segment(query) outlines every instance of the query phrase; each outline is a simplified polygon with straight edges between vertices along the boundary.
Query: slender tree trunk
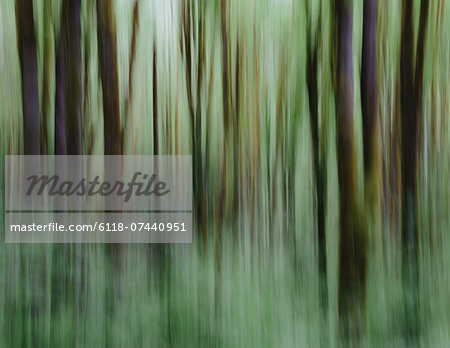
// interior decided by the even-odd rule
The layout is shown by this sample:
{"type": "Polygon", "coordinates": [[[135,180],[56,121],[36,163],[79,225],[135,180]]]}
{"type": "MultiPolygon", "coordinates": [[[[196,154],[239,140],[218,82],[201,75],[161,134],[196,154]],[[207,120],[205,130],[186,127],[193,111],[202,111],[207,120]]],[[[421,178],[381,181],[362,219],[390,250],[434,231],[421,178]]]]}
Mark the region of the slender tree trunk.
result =
{"type": "Polygon", "coordinates": [[[67,36],[67,92],[66,96],[67,114],[67,151],[69,155],[82,155],[82,134],[81,130],[82,116],[82,86],[81,71],[82,67],[81,44],[81,0],[66,0],[63,6],[67,6],[66,18],[61,19],[66,21],[67,29],[65,32],[67,36]]]}
{"type": "Polygon", "coordinates": [[[194,128],[193,150],[195,159],[194,163],[195,169],[194,175],[196,198],[196,218],[198,223],[200,235],[201,235],[205,246],[208,238],[207,221],[206,192],[205,188],[204,169],[204,163],[202,151],[202,105],[201,90],[205,78],[205,9],[206,5],[204,1],[199,2],[198,15],[198,38],[197,55],[198,59],[197,70],[196,106],[195,123],[192,125],[194,128]]]}
{"type": "Polygon", "coordinates": [[[368,212],[367,223],[377,229],[375,232],[376,243],[381,244],[381,231],[380,233],[381,213],[382,171],[381,146],[381,135],[379,118],[378,113],[378,92],[377,73],[376,69],[377,63],[377,20],[378,0],[365,0],[363,7],[363,31],[362,52],[361,75],[361,96],[363,135],[364,171],[366,204],[367,214],[368,212]]]}
{"type": "Polygon", "coordinates": [[[339,192],[340,208],[339,279],[339,291],[338,296],[339,304],[340,330],[344,340],[357,343],[362,339],[364,318],[365,296],[365,281],[367,257],[367,242],[365,232],[361,227],[357,202],[357,169],[353,122],[353,78],[352,19],[352,1],[342,0],[336,0],[337,24],[337,60],[336,93],[337,136],[339,192]]]}
{"type": "MultiPolygon", "coordinates": [[[[118,67],[117,60],[116,25],[113,7],[114,2],[109,0],[97,0],[97,32],[99,68],[103,95],[103,119],[104,149],[104,155],[123,155],[123,134],[120,121],[118,67]]],[[[108,246],[108,251],[115,256],[114,258],[117,264],[117,270],[122,271],[125,267],[125,244],[118,244],[108,246]]],[[[119,166],[115,168],[111,168],[111,173],[104,173],[107,180],[109,175],[116,177],[121,176],[122,170],[119,166]]],[[[107,203],[105,209],[109,210],[113,203],[107,203]]],[[[123,282],[121,285],[119,291],[123,291],[123,282]]]]}
{"type": "Polygon", "coordinates": [[[51,116],[49,114],[52,97],[50,90],[51,73],[52,69],[51,65],[52,45],[53,35],[52,0],[49,0],[44,2],[44,51],[43,74],[42,108],[41,140],[41,154],[48,154],[49,148],[48,126],[48,122],[51,116]]]}
{"type": "MultiPolygon", "coordinates": [[[[64,0],[62,4],[62,10],[60,22],[60,30],[56,55],[56,78],[55,131],[55,155],[82,155],[82,85],[81,22],[81,0],[64,0]]],[[[72,249],[75,248],[75,260],[69,259],[70,264],[75,270],[74,276],[65,280],[65,286],[72,287],[75,300],[75,315],[76,319],[75,334],[76,345],[79,345],[81,330],[79,324],[84,301],[83,290],[83,280],[84,276],[83,267],[85,256],[85,248],[80,243],[75,246],[62,246],[54,251],[53,259],[57,262],[61,262],[61,258],[66,254],[70,254],[72,249]]],[[[58,269],[52,274],[53,282],[58,282],[65,278],[58,269]]],[[[79,163],[71,171],[78,171],[77,177],[82,177],[82,168],[81,159],[78,159],[79,163]]],[[[52,302],[54,316],[59,302],[67,299],[55,298],[52,302]]],[[[73,222],[81,223],[81,214],[72,214],[73,222]]],[[[64,201],[60,201],[55,204],[60,210],[64,205],[64,201]]],[[[77,200],[77,209],[81,209],[81,200],[77,200]]]]}
{"type": "Polygon", "coordinates": [[[157,60],[156,43],[154,43],[153,50],[153,85],[152,89],[153,93],[152,98],[153,96],[153,152],[155,156],[159,156],[159,131],[158,108],[158,89],[157,66],[157,60]]]}
{"type": "Polygon", "coordinates": [[[416,338],[419,332],[418,307],[418,296],[417,292],[418,278],[418,197],[417,191],[420,150],[420,140],[422,116],[422,97],[425,39],[425,34],[429,7],[428,0],[421,0],[417,48],[415,66],[413,61],[414,57],[413,18],[413,0],[404,0],[402,10],[403,22],[401,38],[400,74],[401,86],[402,132],[402,242],[404,286],[407,293],[405,306],[406,332],[407,337],[416,338]]]}
{"type": "Polygon", "coordinates": [[[404,284],[405,290],[408,294],[408,298],[411,297],[412,301],[405,301],[405,320],[406,330],[405,334],[408,338],[417,336],[418,329],[417,310],[417,303],[415,287],[417,284],[417,238],[416,183],[416,176],[418,159],[417,156],[417,122],[414,104],[414,82],[413,49],[414,45],[413,38],[413,0],[405,0],[403,3],[403,24],[401,38],[400,75],[401,84],[402,146],[402,233],[401,237],[403,258],[402,257],[404,284]],[[410,292],[413,296],[409,296],[410,292]]]}
{"type": "MultiPolygon", "coordinates": [[[[220,0],[220,17],[221,33],[222,55],[222,91],[223,113],[223,122],[224,132],[221,168],[219,194],[219,202],[218,217],[219,223],[223,223],[227,213],[228,195],[226,187],[228,167],[227,155],[228,143],[231,127],[231,116],[230,83],[231,75],[229,45],[228,5],[226,0],[220,0]]],[[[220,241],[222,237],[218,235],[216,240],[220,241]]]]}
{"type": "Polygon", "coordinates": [[[66,47],[66,27],[64,24],[66,15],[64,14],[65,7],[63,4],[63,11],[61,18],[59,37],[56,50],[55,63],[56,67],[55,76],[55,83],[56,87],[55,92],[55,155],[66,155],[66,78],[67,74],[66,67],[66,58],[67,54],[66,47]]]}
{"type": "Polygon", "coordinates": [[[97,25],[98,47],[100,73],[103,95],[104,131],[104,155],[121,155],[123,151],[122,133],[120,123],[119,94],[116,37],[116,26],[113,11],[113,2],[109,0],[97,0],[97,25]]]}
{"type": "MultiPolygon", "coordinates": [[[[23,154],[28,155],[40,155],[40,131],[39,108],[38,76],[36,42],[34,26],[33,4],[31,0],[16,0],[17,41],[21,72],[24,150],[23,154]]],[[[38,343],[36,339],[38,336],[35,321],[40,314],[42,304],[34,293],[30,296],[25,289],[29,285],[33,286],[35,275],[34,273],[32,278],[29,273],[37,270],[33,269],[33,263],[36,259],[35,250],[30,248],[31,252],[30,259],[24,249],[17,249],[20,253],[20,268],[21,280],[24,284],[20,283],[20,290],[16,292],[22,300],[14,309],[14,313],[18,313],[18,317],[17,322],[13,322],[13,326],[17,326],[25,333],[30,333],[18,339],[19,345],[28,346],[34,346],[38,343]]]]}
{"type": "Polygon", "coordinates": [[[233,185],[234,187],[232,209],[233,220],[235,232],[235,242],[237,242],[239,238],[240,210],[242,188],[241,175],[241,153],[240,149],[241,147],[240,116],[240,94],[241,72],[242,59],[239,38],[236,44],[236,53],[234,77],[235,83],[233,106],[233,173],[233,185]]]}
{"type": "MultiPolygon", "coordinates": [[[[63,4],[67,9],[65,18],[62,18],[67,26],[66,32],[67,38],[67,67],[67,82],[66,99],[67,125],[66,129],[67,133],[67,155],[82,155],[82,75],[81,32],[81,0],[65,0],[63,4]]],[[[80,325],[81,311],[84,306],[83,285],[83,273],[84,253],[85,247],[81,244],[76,244],[75,249],[75,254],[74,267],[76,271],[74,276],[75,292],[75,316],[76,320],[75,333],[75,338],[76,346],[80,345],[81,339],[82,325],[80,325]]],[[[78,176],[82,178],[82,166],[81,159],[77,158],[78,166],[72,169],[78,172],[78,176]]],[[[77,223],[81,223],[82,219],[81,213],[75,216],[77,223]]],[[[81,198],[77,201],[78,209],[82,208],[81,198]]]]}
{"type": "Polygon", "coordinates": [[[36,42],[34,24],[33,5],[32,0],[16,0],[16,17],[17,27],[18,47],[21,71],[22,87],[23,130],[24,138],[24,154],[29,155],[40,155],[40,133],[39,110],[38,76],[36,42]]]}
{"type": "MultiPolygon", "coordinates": [[[[328,308],[327,262],[326,251],[325,212],[325,196],[326,192],[325,187],[325,162],[320,160],[320,141],[318,131],[319,127],[318,106],[319,108],[318,95],[318,49],[321,26],[321,18],[319,18],[317,32],[314,36],[315,39],[313,44],[309,28],[307,31],[307,78],[308,98],[310,114],[310,126],[312,147],[314,187],[313,192],[315,199],[313,203],[313,211],[315,222],[315,228],[317,229],[318,251],[319,282],[320,292],[320,300],[322,312],[326,315],[328,308]]],[[[311,10],[309,7],[308,12],[309,17],[308,24],[308,28],[312,25],[311,16],[311,10]]]]}
{"type": "Polygon", "coordinates": [[[137,38],[137,34],[139,27],[139,2],[135,1],[133,13],[133,21],[132,38],[130,59],[129,66],[128,85],[127,112],[129,113],[130,117],[131,138],[132,154],[135,154],[135,147],[134,124],[134,115],[133,104],[134,100],[133,89],[133,75],[136,53],[137,38]]]}
{"type": "Polygon", "coordinates": [[[199,233],[202,237],[205,244],[207,241],[207,220],[206,197],[202,148],[202,107],[201,91],[204,78],[205,56],[205,3],[201,0],[196,10],[192,2],[188,1],[187,3],[182,2],[181,15],[181,24],[180,41],[181,53],[185,60],[186,76],[186,84],[192,145],[193,177],[194,214],[199,233]],[[194,51],[195,55],[194,61],[198,64],[194,65],[191,55],[194,51]],[[196,84],[194,89],[193,76],[196,73],[196,84]],[[196,66],[196,71],[192,69],[196,66]]]}
{"type": "Polygon", "coordinates": [[[56,55],[56,73],[55,118],[55,154],[60,155],[68,154],[71,155],[82,155],[82,87],[81,70],[82,66],[81,43],[81,0],[64,0],[60,23],[60,30],[56,55]]]}

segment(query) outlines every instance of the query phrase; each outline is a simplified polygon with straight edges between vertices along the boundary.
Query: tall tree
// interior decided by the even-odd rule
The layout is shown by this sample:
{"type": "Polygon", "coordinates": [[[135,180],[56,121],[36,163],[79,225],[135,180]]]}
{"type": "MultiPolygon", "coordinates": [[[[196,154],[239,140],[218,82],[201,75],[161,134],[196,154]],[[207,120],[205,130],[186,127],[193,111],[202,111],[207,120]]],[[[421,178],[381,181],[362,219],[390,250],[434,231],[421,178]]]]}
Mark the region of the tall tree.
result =
{"type": "Polygon", "coordinates": [[[24,153],[28,155],[40,155],[40,136],[39,103],[38,80],[36,40],[34,26],[33,4],[32,0],[16,0],[16,20],[17,26],[18,48],[20,62],[22,85],[22,99],[23,121],[24,147],[24,153]]]}
{"type": "MultiPolygon", "coordinates": [[[[382,167],[381,148],[381,133],[378,112],[378,94],[377,73],[376,69],[377,63],[377,20],[378,0],[365,0],[363,6],[363,27],[362,50],[361,75],[361,99],[362,115],[363,137],[364,171],[366,205],[368,216],[368,222],[376,228],[380,226],[381,212],[382,167]]],[[[379,231],[375,231],[377,240],[381,236],[379,231]]]]}
{"type": "Polygon", "coordinates": [[[128,94],[125,101],[126,105],[127,118],[126,121],[128,124],[128,117],[130,122],[129,125],[131,129],[131,140],[132,154],[135,154],[135,147],[134,124],[134,116],[133,105],[134,101],[133,88],[133,76],[134,68],[136,57],[137,35],[139,28],[139,2],[135,1],[133,12],[133,16],[132,35],[131,42],[128,78],[128,94]]]}
{"type": "MultiPolygon", "coordinates": [[[[32,0],[16,0],[16,6],[17,40],[21,74],[23,125],[24,146],[23,154],[28,155],[40,155],[40,131],[39,108],[38,76],[36,42],[34,23],[33,4],[32,0]]],[[[27,301],[21,301],[14,309],[14,313],[20,313],[16,322],[14,315],[10,320],[14,319],[13,326],[19,327],[22,331],[30,334],[28,335],[21,335],[19,345],[28,346],[37,346],[38,334],[33,324],[37,318],[37,314],[42,310],[42,298],[39,298],[34,294],[30,296],[24,289],[25,285],[19,288],[16,294],[22,298],[27,298],[27,301]]],[[[40,280],[39,270],[32,267],[34,259],[29,259],[27,251],[33,250],[33,256],[36,249],[26,249],[20,248],[20,268],[21,280],[26,283],[30,283],[31,279],[28,273],[33,272],[33,277],[40,280]]]]}
{"type": "Polygon", "coordinates": [[[313,205],[313,210],[315,222],[314,226],[317,232],[318,248],[318,255],[320,298],[321,307],[324,313],[326,313],[328,305],[327,265],[326,248],[325,215],[325,211],[326,179],[324,155],[320,159],[319,119],[319,102],[318,97],[319,73],[318,69],[319,53],[319,46],[321,31],[321,8],[315,35],[311,35],[312,17],[312,11],[310,2],[306,0],[307,10],[307,72],[306,71],[307,78],[308,98],[310,114],[310,126],[312,147],[314,187],[313,192],[315,199],[313,205]]]}
{"type": "MultiPolygon", "coordinates": [[[[63,0],[60,22],[60,29],[56,55],[55,134],[55,155],[82,155],[82,82],[81,73],[82,65],[81,42],[81,0],[63,0]]],[[[60,268],[55,268],[52,273],[52,284],[60,282],[69,288],[74,290],[73,294],[75,298],[76,310],[76,339],[78,344],[80,337],[80,328],[78,324],[83,300],[82,274],[84,258],[84,248],[80,243],[74,247],[65,245],[53,250],[53,257],[54,263],[58,264],[69,254],[71,249],[75,249],[76,260],[70,264],[75,270],[76,277],[72,278],[61,272],[60,268]]],[[[63,300],[67,302],[68,298],[62,299],[57,286],[52,297],[52,312],[54,316],[57,312],[57,308],[63,300]]],[[[77,178],[82,176],[81,158],[77,158],[78,164],[70,171],[77,171],[77,178]]],[[[64,200],[58,200],[55,205],[60,209],[65,205],[64,200]]],[[[58,162],[64,166],[58,170],[65,174],[65,163],[58,162]]],[[[81,221],[81,215],[72,215],[77,221],[81,221]]],[[[81,209],[81,200],[77,200],[78,209],[81,209]]]]}
{"type": "Polygon", "coordinates": [[[193,184],[194,206],[195,219],[204,242],[207,243],[207,218],[206,193],[204,175],[204,161],[202,151],[202,90],[205,78],[205,46],[206,2],[203,1],[193,2],[189,0],[181,3],[180,49],[185,64],[186,82],[186,86],[191,133],[193,160],[193,184]]]}
{"type": "MultiPolygon", "coordinates": [[[[60,28],[59,37],[56,50],[55,61],[56,68],[55,71],[55,145],[55,155],[62,155],[66,154],[66,54],[67,56],[66,47],[66,25],[64,25],[64,14],[62,14],[60,28]]],[[[63,4],[63,12],[65,11],[65,7],[63,4]]]]}
{"type": "Polygon", "coordinates": [[[52,98],[51,93],[51,74],[52,70],[51,63],[51,58],[53,49],[52,45],[53,35],[52,0],[44,1],[44,24],[43,22],[44,30],[44,51],[43,74],[42,108],[41,127],[41,154],[48,154],[49,141],[48,136],[48,122],[50,118],[49,112],[52,98]]]}
{"type": "Polygon", "coordinates": [[[402,8],[402,22],[400,68],[402,132],[402,228],[403,272],[406,291],[411,293],[411,303],[406,302],[406,321],[408,336],[417,336],[419,322],[417,317],[418,305],[417,291],[418,261],[418,216],[419,206],[417,190],[418,170],[420,151],[420,142],[422,114],[423,74],[425,54],[425,37],[429,6],[429,0],[421,0],[420,7],[419,27],[414,66],[413,8],[413,0],[404,0],[402,8]]]}
{"type": "Polygon", "coordinates": [[[122,144],[123,146],[122,134],[120,122],[119,97],[119,89],[117,59],[116,26],[113,10],[113,2],[108,0],[97,0],[97,28],[98,46],[100,73],[103,95],[104,131],[104,155],[121,155],[123,152],[122,144]]]}
{"type": "MultiPolygon", "coordinates": [[[[220,26],[222,50],[222,90],[223,124],[224,132],[220,179],[218,216],[218,220],[221,224],[226,216],[227,212],[228,194],[226,189],[227,175],[229,165],[226,157],[228,141],[231,131],[232,120],[231,109],[231,97],[230,86],[231,74],[229,33],[228,10],[228,0],[220,0],[220,26]]],[[[221,237],[219,233],[216,239],[216,244],[220,243],[221,237]]]]}
{"type": "Polygon", "coordinates": [[[357,341],[362,338],[364,315],[366,266],[367,260],[367,241],[364,229],[359,222],[359,215],[357,199],[357,172],[356,153],[354,136],[353,89],[353,49],[352,45],[353,13],[352,1],[346,0],[335,0],[337,35],[336,98],[337,143],[338,157],[339,205],[340,226],[339,259],[339,290],[338,298],[339,302],[340,330],[344,340],[357,341]]]}
{"type": "Polygon", "coordinates": [[[158,88],[157,65],[157,58],[156,43],[154,43],[153,48],[153,87],[152,85],[153,97],[153,152],[155,156],[159,156],[159,135],[158,104],[158,88]]]}
{"type": "Polygon", "coordinates": [[[81,43],[81,0],[66,0],[63,6],[67,7],[66,17],[65,19],[67,27],[66,33],[67,37],[67,90],[66,94],[67,108],[67,150],[69,155],[82,155],[82,134],[81,130],[82,118],[82,83],[81,72],[82,66],[81,43]]]}
{"type": "MultiPolygon", "coordinates": [[[[103,123],[104,145],[104,155],[123,155],[123,132],[120,119],[119,86],[117,56],[116,25],[113,6],[115,2],[108,0],[97,0],[97,34],[99,66],[103,97],[103,123]]],[[[117,244],[108,246],[108,250],[114,257],[114,261],[117,262],[117,270],[122,271],[125,269],[125,261],[126,251],[125,244],[117,244]]],[[[106,178],[112,175],[116,178],[121,176],[122,168],[117,163],[114,168],[109,167],[110,171],[105,174],[106,178]]],[[[107,200],[105,206],[106,210],[111,209],[117,209],[118,204],[117,201],[107,200]]],[[[120,220],[120,214],[116,217],[120,220]]]]}

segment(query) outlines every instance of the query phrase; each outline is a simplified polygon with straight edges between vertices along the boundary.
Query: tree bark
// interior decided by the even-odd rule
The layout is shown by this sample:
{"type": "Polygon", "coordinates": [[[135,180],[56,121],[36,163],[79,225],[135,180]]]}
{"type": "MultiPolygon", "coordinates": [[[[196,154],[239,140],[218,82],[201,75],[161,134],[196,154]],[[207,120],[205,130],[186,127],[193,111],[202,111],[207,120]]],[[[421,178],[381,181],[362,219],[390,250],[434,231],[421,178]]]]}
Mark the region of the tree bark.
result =
{"type": "Polygon", "coordinates": [[[361,74],[361,96],[363,139],[364,171],[364,185],[366,205],[366,222],[373,232],[373,240],[376,250],[381,244],[381,217],[382,181],[381,131],[378,111],[378,103],[377,62],[377,20],[378,0],[365,0],[363,7],[363,28],[362,51],[361,74]]]}
{"type": "Polygon", "coordinates": [[[61,16],[60,32],[56,51],[55,62],[56,67],[55,76],[55,151],[55,155],[66,155],[66,81],[67,77],[66,66],[66,58],[67,54],[66,49],[66,27],[64,23],[65,14],[64,13],[65,9],[63,4],[63,13],[61,16]]]}
{"type": "Polygon", "coordinates": [[[23,124],[24,144],[24,154],[29,155],[40,155],[40,132],[39,109],[38,75],[37,64],[36,38],[35,37],[33,7],[32,0],[16,0],[16,18],[17,26],[18,48],[21,69],[22,91],[23,124]]]}
{"type": "Polygon", "coordinates": [[[43,74],[42,108],[41,141],[41,148],[40,150],[42,154],[48,154],[49,150],[48,125],[48,122],[51,116],[49,113],[52,98],[50,88],[52,66],[51,68],[52,43],[53,37],[52,0],[49,0],[44,2],[44,24],[43,22],[44,30],[44,51],[43,74]]]}
{"type": "Polygon", "coordinates": [[[159,136],[158,113],[158,87],[157,82],[158,84],[157,71],[157,60],[156,43],[154,43],[153,50],[153,89],[152,87],[153,95],[152,93],[153,101],[153,152],[155,156],[159,156],[159,136]]]}
{"type": "Polygon", "coordinates": [[[82,66],[81,45],[81,0],[66,0],[63,5],[67,6],[67,11],[65,20],[67,27],[66,33],[67,37],[67,90],[66,94],[67,116],[67,149],[68,155],[82,155],[82,134],[81,130],[82,116],[82,91],[81,70],[82,66]]]}
{"type": "Polygon", "coordinates": [[[407,337],[416,337],[419,331],[418,308],[418,296],[417,292],[418,278],[418,197],[417,191],[420,149],[420,140],[422,116],[422,97],[425,39],[425,34],[427,22],[429,5],[428,0],[422,0],[420,8],[419,29],[416,52],[416,61],[414,67],[413,8],[413,0],[404,0],[402,9],[403,23],[401,37],[400,75],[401,86],[402,130],[402,236],[403,272],[405,291],[411,294],[410,299],[405,304],[406,333],[407,337]]]}
{"type": "MultiPolygon", "coordinates": [[[[133,106],[134,102],[133,87],[133,74],[135,62],[136,54],[137,37],[137,33],[139,28],[139,2],[135,1],[133,12],[133,22],[132,37],[130,59],[129,63],[128,86],[127,109],[126,111],[130,117],[131,138],[132,154],[135,154],[135,147],[134,124],[134,113],[133,106]]],[[[126,121],[128,124],[128,119],[126,121]]]]}
{"type": "Polygon", "coordinates": [[[318,64],[318,47],[320,39],[321,21],[321,14],[318,21],[318,26],[316,30],[316,34],[312,37],[310,32],[312,23],[311,16],[311,8],[308,8],[307,35],[307,77],[308,99],[310,114],[310,126],[312,147],[313,169],[313,195],[315,199],[313,203],[313,211],[315,222],[315,229],[317,230],[318,254],[320,303],[322,312],[326,315],[328,308],[327,262],[326,247],[325,214],[325,200],[326,188],[325,161],[320,159],[319,118],[318,111],[319,107],[318,94],[318,82],[319,77],[318,64]],[[314,37],[314,42],[311,41],[314,37]]]}
{"type": "Polygon", "coordinates": [[[122,144],[122,133],[120,123],[119,94],[116,37],[116,26],[113,11],[113,3],[108,0],[97,0],[97,26],[98,46],[100,73],[103,95],[104,130],[104,155],[122,155],[123,151],[122,144]]]}
{"type": "Polygon", "coordinates": [[[339,272],[339,291],[338,296],[339,306],[340,328],[343,339],[358,342],[362,337],[364,315],[366,266],[367,260],[367,243],[365,231],[361,227],[357,202],[357,169],[353,122],[353,60],[352,37],[352,1],[342,0],[336,0],[337,28],[337,60],[336,93],[337,138],[338,160],[338,170],[340,213],[339,272]]]}
{"type": "MultiPolygon", "coordinates": [[[[114,2],[109,0],[97,0],[97,34],[100,75],[103,97],[103,115],[104,155],[113,155],[118,156],[123,155],[123,134],[120,120],[119,89],[117,58],[116,25],[113,9],[114,2]]],[[[108,245],[108,252],[113,255],[119,272],[124,271],[125,267],[126,248],[125,244],[108,245]]],[[[110,168],[111,172],[105,174],[106,181],[112,175],[116,178],[121,176],[122,170],[119,165],[114,168],[110,168]]],[[[112,209],[117,209],[117,205],[112,202],[107,200],[105,206],[106,210],[112,209]]],[[[123,291],[123,284],[121,281],[119,291],[123,291]]],[[[120,220],[120,213],[115,217],[120,220]]]]}
{"type": "Polygon", "coordinates": [[[361,76],[361,102],[363,119],[364,165],[365,176],[369,176],[373,170],[378,170],[379,163],[380,155],[378,157],[380,141],[380,129],[378,115],[378,101],[377,78],[376,66],[377,52],[377,6],[378,0],[364,0],[363,11],[363,28],[362,51],[361,76]]]}

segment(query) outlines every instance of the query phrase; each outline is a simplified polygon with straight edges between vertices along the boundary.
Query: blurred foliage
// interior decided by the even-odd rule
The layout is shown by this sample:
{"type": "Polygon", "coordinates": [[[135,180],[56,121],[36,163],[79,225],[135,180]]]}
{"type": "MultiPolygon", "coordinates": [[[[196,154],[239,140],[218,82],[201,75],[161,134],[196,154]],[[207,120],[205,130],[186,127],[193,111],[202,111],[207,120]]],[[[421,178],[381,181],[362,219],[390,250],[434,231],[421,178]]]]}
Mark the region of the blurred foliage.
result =
{"type": "MultiPolygon", "coordinates": [[[[79,346],[243,346],[338,346],[338,242],[339,210],[334,89],[335,42],[333,1],[311,1],[308,21],[304,2],[291,0],[169,1],[140,0],[134,64],[130,64],[134,1],[116,0],[114,4],[121,123],[124,130],[123,154],[154,154],[153,105],[158,105],[159,154],[193,154],[196,149],[205,189],[196,203],[205,202],[207,219],[201,222],[208,238],[199,232],[191,245],[164,245],[163,260],[156,260],[147,245],[127,245],[125,270],[119,271],[105,245],[0,245],[0,347],[79,346]],[[318,82],[319,138],[326,168],[326,210],[328,311],[320,312],[317,242],[314,230],[312,151],[306,78],[308,22],[315,28],[320,27],[318,82]],[[188,40],[182,39],[182,2],[190,14],[188,40]],[[227,98],[233,120],[231,133],[227,133],[224,122],[227,98]],[[157,71],[157,100],[153,100],[153,71],[157,71]],[[223,47],[227,46],[229,66],[224,70],[223,47]],[[228,77],[229,97],[224,98],[224,74],[228,77]],[[188,76],[187,54],[192,64],[192,74],[188,76]],[[188,84],[195,92],[190,102],[188,84]],[[154,53],[157,58],[156,70],[152,68],[154,53]],[[201,125],[191,134],[199,117],[201,125]],[[201,109],[193,118],[192,108],[201,109]]],[[[450,6],[443,0],[430,1],[424,66],[422,139],[419,172],[419,320],[421,328],[416,345],[447,348],[450,344],[450,204],[450,6]]],[[[403,310],[411,289],[402,286],[398,199],[394,178],[398,141],[395,137],[399,110],[399,76],[401,17],[401,1],[378,0],[377,72],[384,176],[382,217],[368,232],[381,229],[381,245],[369,247],[365,321],[367,346],[407,346],[403,310]]],[[[0,154],[23,154],[21,73],[18,55],[14,0],[0,2],[0,154]]],[[[102,154],[104,150],[102,91],[98,62],[96,0],[82,0],[83,153],[102,154]]],[[[55,49],[60,26],[61,0],[34,0],[34,22],[37,45],[41,127],[47,127],[49,155],[54,153],[55,75],[55,49]]],[[[354,124],[358,172],[358,201],[363,204],[364,195],[360,77],[362,38],[362,1],[354,1],[353,21],[354,124]]],[[[1,172],[1,232],[4,240],[4,168],[1,172]]],[[[417,36],[420,1],[415,1],[415,27],[417,36]]]]}

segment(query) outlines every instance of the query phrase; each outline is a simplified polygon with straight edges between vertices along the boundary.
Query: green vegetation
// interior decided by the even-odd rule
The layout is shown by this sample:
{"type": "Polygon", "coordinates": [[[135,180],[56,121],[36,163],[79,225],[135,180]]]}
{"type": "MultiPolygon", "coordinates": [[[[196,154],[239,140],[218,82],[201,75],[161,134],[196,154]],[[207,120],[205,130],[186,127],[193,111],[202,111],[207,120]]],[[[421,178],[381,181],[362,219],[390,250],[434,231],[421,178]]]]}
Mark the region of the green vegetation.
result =
{"type": "MultiPolygon", "coordinates": [[[[364,1],[144,0],[4,0],[0,1],[0,154],[192,154],[195,232],[192,245],[0,244],[0,347],[82,346],[223,347],[405,346],[450,347],[450,24],[450,7],[445,0],[364,1]],[[375,5],[375,13],[366,10],[362,3],[375,5]],[[365,29],[375,41],[363,42],[365,29]],[[369,22],[378,24],[371,33],[369,22]]],[[[3,164],[0,171],[0,230],[4,242],[5,173],[3,164]]]]}

